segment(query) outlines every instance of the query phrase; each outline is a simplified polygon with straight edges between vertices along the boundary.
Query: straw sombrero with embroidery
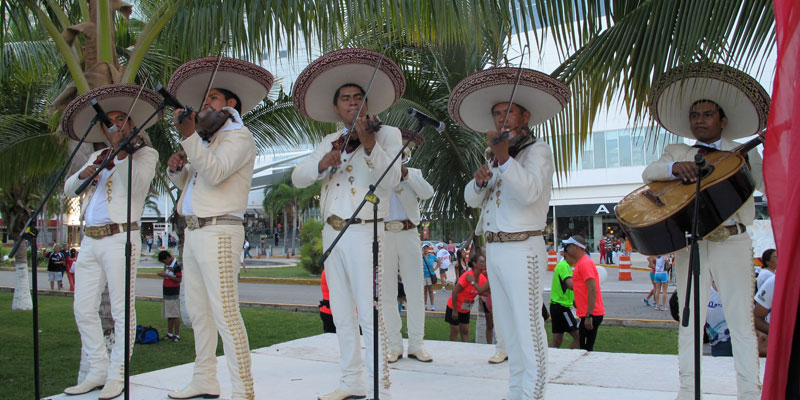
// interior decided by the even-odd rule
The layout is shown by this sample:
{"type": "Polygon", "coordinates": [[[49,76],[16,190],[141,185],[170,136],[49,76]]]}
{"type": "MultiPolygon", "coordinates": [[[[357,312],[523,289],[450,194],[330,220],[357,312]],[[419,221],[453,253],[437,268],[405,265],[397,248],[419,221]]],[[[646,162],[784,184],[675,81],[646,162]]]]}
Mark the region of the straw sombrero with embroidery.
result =
{"type": "Polygon", "coordinates": [[[234,58],[210,56],[191,60],[179,67],[172,76],[168,85],[168,90],[182,103],[199,111],[204,100],[209,81],[219,61],[219,67],[210,88],[220,88],[233,92],[239,99],[241,103],[241,115],[245,114],[257,106],[268,94],[272,86],[274,79],[271,73],[262,67],[246,61],[234,58]]]}
{"type": "Polygon", "coordinates": [[[766,127],[770,102],[770,97],[760,83],[744,72],[722,64],[706,63],[691,63],[668,70],[654,86],[650,100],[650,112],[655,121],[668,131],[680,136],[695,139],[690,129],[689,114],[692,104],[701,99],[711,100],[721,106],[729,122],[722,132],[722,136],[728,139],[737,139],[755,134],[766,127]]]}
{"type": "MultiPolygon", "coordinates": [[[[156,114],[145,126],[141,126],[158,107],[162,99],[155,91],[145,88],[140,91],[141,86],[133,84],[113,84],[96,88],[84,94],[77,97],[68,104],[64,110],[61,121],[63,132],[73,140],[80,140],[96,113],[90,102],[93,97],[106,113],[115,112],[130,113],[130,117],[134,124],[143,130],[160,120],[163,113],[156,114]],[[131,106],[139,94],[138,100],[131,110],[131,106]]],[[[90,143],[99,143],[108,141],[101,127],[99,120],[92,128],[86,139],[90,143]]]]}
{"type": "MultiPolygon", "coordinates": [[[[381,54],[371,50],[354,48],[332,51],[320,57],[306,67],[296,80],[292,102],[300,113],[314,120],[325,122],[339,122],[340,118],[333,110],[333,97],[337,89],[346,84],[356,84],[366,91],[376,65],[381,58],[381,54]]],[[[400,68],[387,57],[383,57],[367,97],[369,114],[376,114],[386,110],[400,99],[405,89],[405,78],[400,68]]]]}
{"type": "MultiPolygon", "coordinates": [[[[450,96],[448,107],[449,114],[460,126],[479,132],[484,132],[496,129],[491,113],[492,106],[509,101],[517,76],[519,68],[499,67],[476,72],[466,77],[454,87],[450,96]]],[[[543,123],[556,115],[567,106],[571,93],[566,85],[549,75],[530,69],[523,68],[513,102],[523,107],[532,114],[529,123],[530,127],[543,123]]]]}

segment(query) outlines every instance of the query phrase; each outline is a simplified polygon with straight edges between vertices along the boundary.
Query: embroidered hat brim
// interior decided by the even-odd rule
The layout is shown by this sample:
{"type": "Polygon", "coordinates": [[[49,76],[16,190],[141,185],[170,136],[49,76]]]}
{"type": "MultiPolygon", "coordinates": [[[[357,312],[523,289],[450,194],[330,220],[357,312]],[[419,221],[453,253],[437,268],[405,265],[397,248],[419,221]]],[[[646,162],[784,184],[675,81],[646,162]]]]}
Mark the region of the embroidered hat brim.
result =
{"type": "Polygon", "coordinates": [[[760,83],[746,73],[726,65],[710,63],[693,63],[674,68],[666,72],[653,88],[650,103],[650,112],[654,120],[666,130],[682,137],[694,138],[690,128],[689,114],[692,104],[701,99],[711,100],[722,108],[728,120],[728,125],[722,130],[722,137],[729,139],[737,139],[755,134],[766,127],[769,111],[770,97],[760,83]]]}
{"type": "Polygon", "coordinates": [[[219,67],[210,88],[220,88],[233,92],[241,102],[241,116],[253,109],[268,95],[274,81],[272,74],[261,66],[235,58],[210,56],[191,60],[179,67],[172,76],[168,85],[168,90],[183,104],[191,107],[196,111],[201,109],[210,79],[219,61],[219,67]]]}
{"type": "MultiPolygon", "coordinates": [[[[73,140],[79,140],[94,117],[96,113],[90,102],[93,97],[106,113],[115,112],[130,113],[130,118],[136,126],[143,130],[154,124],[163,117],[163,111],[156,115],[142,127],[142,124],[156,111],[162,99],[155,91],[146,88],[142,89],[135,107],[131,108],[141,88],[138,84],[113,84],[96,88],[75,98],[67,105],[62,114],[61,124],[63,132],[73,140]]],[[[101,126],[99,120],[92,128],[87,137],[85,142],[94,143],[108,142],[101,126]]]]}
{"type": "MultiPolygon", "coordinates": [[[[300,113],[311,119],[324,122],[340,122],[340,118],[334,111],[333,98],[337,89],[346,84],[356,84],[366,91],[375,68],[381,57],[380,53],[367,49],[351,48],[332,51],[320,57],[307,66],[297,78],[293,93],[293,103],[300,113]]],[[[405,87],[405,79],[399,66],[387,57],[383,57],[367,97],[368,110],[370,114],[376,114],[386,110],[402,97],[405,87]]]]}
{"type": "MultiPolygon", "coordinates": [[[[508,102],[517,78],[518,68],[501,67],[479,71],[468,76],[456,85],[450,96],[448,107],[449,114],[459,125],[477,132],[484,132],[496,129],[491,111],[496,104],[508,102]]],[[[523,69],[513,101],[531,113],[529,123],[530,127],[543,123],[561,112],[568,104],[571,94],[568,86],[549,75],[530,69],[523,69]]]]}

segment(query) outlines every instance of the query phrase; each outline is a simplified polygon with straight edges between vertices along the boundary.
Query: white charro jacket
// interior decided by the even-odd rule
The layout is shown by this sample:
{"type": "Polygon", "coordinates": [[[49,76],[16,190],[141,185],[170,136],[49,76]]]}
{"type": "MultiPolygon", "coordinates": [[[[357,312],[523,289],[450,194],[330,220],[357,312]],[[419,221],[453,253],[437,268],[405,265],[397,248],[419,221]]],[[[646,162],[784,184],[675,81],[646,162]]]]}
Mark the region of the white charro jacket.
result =
{"type": "MultiPolygon", "coordinates": [[[[655,181],[665,181],[679,179],[671,174],[670,167],[673,162],[694,161],[694,157],[699,149],[685,144],[681,143],[668,145],[659,159],[647,166],[643,172],[642,176],[644,183],[649,183],[655,181]]],[[[748,153],[748,157],[751,168],[751,173],[756,183],[756,189],[764,193],[764,184],[762,168],[763,160],[755,148],[748,153]]],[[[732,218],[747,226],[751,225],[755,216],[755,209],[752,195],[750,198],[732,218]]],[[[741,144],[722,138],[720,145],[722,150],[732,150],[741,144]]]]}
{"type": "Polygon", "coordinates": [[[509,158],[507,168],[504,172],[498,167],[490,167],[492,175],[486,187],[478,190],[474,179],[467,184],[464,191],[465,200],[468,206],[482,209],[480,219],[474,232],[479,235],[485,232],[506,232],[510,233],[545,229],[552,188],[552,179],[554,172],[554,166],[552,152],[548,144],[538,138],[535,143],[522,150],[515,158],[509,158]]]}
{"type": "Polygon", "coordinates": [[[420,219],[419,201],[428,199],[432,197],[434,193],[432,186],[426,181],[419,169],[413,168],[407,168],[407,172],[406,179],[401,181],[393,190],[397,195],[408,219],[415,225],[419,225],[420,219]]]}
{"type": "MultiPolygon", "coordinates": [[[[111,199],[108,203],[108,214],[113,223],[124,224],[127,219],[127,200],[129,159],[133,158],[131,209],[132,222],[138,221],[142,215],[145,199],[148,193],[151,182],[155,175],[155,170],[158,159],[158,152],[151,147],[143,147],[122,161],[116,160],[107,182],[111,182],[110,187],[99,188],[91,185],[82,195],[81,208],[81,218],[83,218],[87,208],[96,190],[106,191],[110,189],[111,194],[105,193],[111,199]]],[[[65,181],[64,192],[68,197],[77,197],[75,192],[84,181],[79,179],[80,173],[94,162],[103,150],[99,150],[92,154],[86,164],[65,181]]]]}
{"type": "Polygon", "coordinates": [[[204,218],[229,214],[240,214],[245,212],[252,181],[256,149],[252,133],[245,127],[235,129],[218,131],[211,139],[207,148],[203,143],[200,136],[196,133],[180,142],[187,155],[188,162],[181,171],[175,172],[167,171],[169,178],[182,192],[176,208],[181,211],[185,193],[184,187],[197,172],[191,197],[193,210],[196,216],[204,218]]]}
{"type": "MultiPolygon", "coordinates": [[[[341,218],[349,218],[369,190],[369,185],[374,184],[392,160],[402,148],[402,136],[398,128],[383,125],[376,134],[376,145],[368,157],[364,151],[363,146],[358,147],[352,154],[342,154],[342,163],[334,174],[330,174],[330,169],[322,173],[318,172],[318,163],[332,148],[332,143],[341,136],[342,131],[327,135],[311,154],[296,166],[292,174],[292,181],[295,186],[301,188],[307,187],[318,180],[322,180],[320,203],[321,216],[324,222],[329,216],[335,215],[341,218]]],[[[378,218],[385,218],[388,213],[391,190],[400,183],[401,165],[398,159],[376,189],[375,193],[380,200],[378,210],[378,218]]],[[[363,220],[373,220],[372,206],[368,203],[361,210],[357,217],[363,220]]]]}

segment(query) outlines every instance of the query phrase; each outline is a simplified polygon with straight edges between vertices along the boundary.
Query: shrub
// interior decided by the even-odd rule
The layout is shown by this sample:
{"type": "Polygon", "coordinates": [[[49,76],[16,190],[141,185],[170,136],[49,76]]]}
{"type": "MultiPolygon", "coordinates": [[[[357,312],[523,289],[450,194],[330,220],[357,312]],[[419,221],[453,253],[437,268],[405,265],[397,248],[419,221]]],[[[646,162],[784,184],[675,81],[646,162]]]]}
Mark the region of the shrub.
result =
{"type": "Polygon", "coordinates": [[[322,221],[314,219],[307,220],[300,231],[300,239],[303,244],[300,250],[300,265],[311,274],[320,275],[323,269],[319,262],[323,253],[322,242],[322,231],[324,224],[322,221]]]}

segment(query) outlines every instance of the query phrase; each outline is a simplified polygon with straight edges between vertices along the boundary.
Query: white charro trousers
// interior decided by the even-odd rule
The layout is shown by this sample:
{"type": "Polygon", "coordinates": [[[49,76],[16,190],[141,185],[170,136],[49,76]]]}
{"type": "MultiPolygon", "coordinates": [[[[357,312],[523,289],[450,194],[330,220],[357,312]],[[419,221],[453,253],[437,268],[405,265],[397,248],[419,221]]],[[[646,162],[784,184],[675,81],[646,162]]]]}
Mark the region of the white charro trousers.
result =
{"type": "Polygon", "coordinates": [[[541,316],[542,298],[542,267],[546,265],[547,255],[542,236],[536,236],[520,242],[487,243],[486,250],[487,267],[492,295],[494,321],[504,340],[509,358],[509,385],[508,400],[518,400],[543,399],[545,395],[547,343],[544,321],[541,316]]]}
{"type": "MultiPolygon", "coordinates": [[[[734,364],[737,374],[738,400],[753,400],[761,398],[761,385],[759,375],[759,362],[753,316],[753,310],[755,287],[752,242],[747,232],[729,237],[724,243],[704,240],[699,243],[700,266],[700,315],[701,325],[705,322],[711,279],[714,280],[722,299],[723,308],[730,333],[734,357],[734,364]]],[[[678,399],[694,399],[694,335],[693,314],[688,327],[679,326],[679,373],[681,385],[678,399]]],[[[690,252],[688,248],[676,253],[675,266],[679,304],[682,312],[685,301],[690,252]]],[[[690,301],[690,315],[693,311],[693,297],[690,301]]]]}
{"type": "MultiPolygon", "coordinates": [[[[81,337],[82,351],[88,356],[89,372],[85,379],[91,382],[102,384],[109,380],[123,381],[124,377],[125,275],[125,253],[126,233],[122,232],[99,239],[84,237],[81,243],[81,250],[74,265],[76,280],[73,309],[78,329],[81,337]],[[106,283],[108,283],[112,316],[114,320],[115,340],[110,359],[107,353],[102,327],[98,312],[101,299],[106,283]]],[[[134,288],[141,239],[140,230],[131,231],[132,252],[131,263],[130,332],[130,351],[132,355],[136,325],[134,298],[135,294],[134,288]]]]}
{"type": "Polygon", "coordinates": [[[244,239],[244,231],[242,225],[212,225],[193,230],[186,230],[183,254],[183,278],[187,310],[194,330],[196,356],[192,384],[195,388],[210,393],[219,393],[219,384],[216,372],[217,357],[216,359],[217,333],[221,337],[231,380],[233,399],[255,399],[251,371],[251,361],[247,333],[240,313],[237,278],[240,267],[239,258],[244,239]]]}
{"type": "MultiPolygon", "coordinates": [[[[372,249],[373,235],[373,227],[371,223],[351,225],[334,248],[325,263],[326,277],[330,293],[330,306],[334,322],[341,355],[341,376],[339,389],[351,394],[373,396],[373,359],[373,261],[372,249]],[[361,352],[363,336],[365,353],[363,359],[361,352]],[[362,375],[366,368],[367,381],[362,375]],[[359,336],[359,325],[363,333],[359,336]]],[[[388,365],[384,362],[388,347],[379,296],[379,347],[378,355],[380,380],[379,389],[380,398],[390,400],[388,365]]],[[[328,224],[322,230],[323,248],[327,249],[339,233],[328,224]]],[[[383,283],[397,282],[395,277],[383,282],[382,268],[378,267],[378,294],[383,283]]],[[[378,231],[379,243],[379,262],[380,264],[384,230],[380,222],[378,231]]]]}
{"type": "Polygon", "coordinates": [[[403,354],[402,322],[397,304],[398,286],[392,283],[399,271],[403,282],[407,303],[408,353],[415,353],[423,349],[424,327],[425,317],[423,291],[424,282],[423,277],[421,250],[421,244],[418,231],[414,228],[398,232],[385,231],[383,251],[383,275],[385,282],[381,289],[383,311],[390,350],[403,354]]]}

